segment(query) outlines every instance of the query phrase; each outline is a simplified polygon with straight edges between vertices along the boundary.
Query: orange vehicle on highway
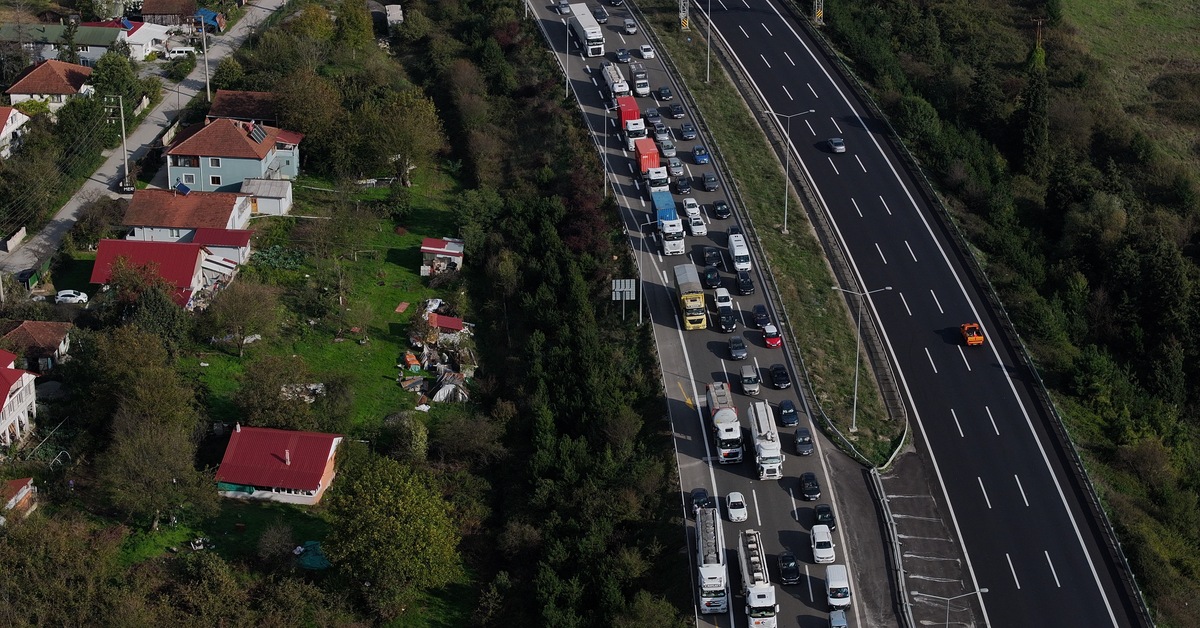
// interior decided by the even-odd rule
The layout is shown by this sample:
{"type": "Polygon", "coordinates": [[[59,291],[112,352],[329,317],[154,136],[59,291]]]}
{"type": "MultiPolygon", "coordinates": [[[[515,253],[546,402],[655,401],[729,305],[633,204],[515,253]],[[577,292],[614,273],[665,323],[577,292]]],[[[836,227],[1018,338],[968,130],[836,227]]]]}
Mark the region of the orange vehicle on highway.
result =
{"type": "Polygon", "coordinates": [[[960,328],[964,340],[968,346],[979,346],[984,344],[984,336],[978,323],[963,323],[960,328]]]}

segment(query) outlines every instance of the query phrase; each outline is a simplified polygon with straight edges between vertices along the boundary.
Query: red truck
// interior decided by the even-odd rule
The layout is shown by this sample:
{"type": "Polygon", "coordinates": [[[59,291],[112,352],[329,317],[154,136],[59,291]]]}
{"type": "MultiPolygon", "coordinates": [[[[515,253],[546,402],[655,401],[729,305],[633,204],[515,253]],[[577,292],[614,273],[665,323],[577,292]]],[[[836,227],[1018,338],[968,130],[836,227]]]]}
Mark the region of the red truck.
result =
{"type": "Polygon", "coordinates": [[[641,120],[640,110],[634,97],[630,96],[621,96],[616,99],[620,114],[620,122],[619,126],[622,131],[626,129],[626,122],[632,120],[641,120]]]}
{"type": "Polygon", "coordinates": [[[635,140],[635,148],[638,158],[640,174],[644,175],[652,168],[657,168],[661,165],[659,152],[657,146],[653,140],[649,138],[644,138],[635,140]]]}

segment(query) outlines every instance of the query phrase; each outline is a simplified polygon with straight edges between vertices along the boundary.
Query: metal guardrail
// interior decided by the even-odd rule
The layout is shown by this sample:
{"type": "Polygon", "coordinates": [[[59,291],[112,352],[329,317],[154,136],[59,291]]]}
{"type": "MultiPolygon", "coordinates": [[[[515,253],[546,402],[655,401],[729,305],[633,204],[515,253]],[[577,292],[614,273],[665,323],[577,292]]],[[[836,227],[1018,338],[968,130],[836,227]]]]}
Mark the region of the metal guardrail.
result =
{"type": "Polygon", "coordinates": [[[784,5],[839,72],[849,83],[874,116],[885,124],[886,139],[903,161],[905,169],[912,175],[927,206],[932,209],[974,280],[984,288],[982,296],[1001,322],[1001,332],[1015,349],[1016,354],[1035,381],[1034,392],[1050,416],[1049,426],[1069,458],[1068,462],[1077,476],[1090,510],[1103,527],[1104,542],[1120,564],[1121,577],[1139,602],[1139,615],[1146,626],[1154,626],[1144,594],[1138,583],[1076,446],[1028,349],[999,297],[999,292],[991,281],[958,224],[942,202],[917,159],[908,148],[882,109],[856,75],[836,52],[820,31],[814,28],[806,13],[792,0],[784,0],[784,5]]]}
{"type": "Polygon", "coordinates": [[[884,521],[884,528],[890,553],[889,558],[900,590],[897,613],[899,618],[909,626],[917,626],[912,613],[912,605],[905,582],[906,572],[903,567],[902,545],[900,539],[898,527],[892,514],[880,474],[878,469],[874,468],[869,471],[871,489],[876,495],[884,521]]]}

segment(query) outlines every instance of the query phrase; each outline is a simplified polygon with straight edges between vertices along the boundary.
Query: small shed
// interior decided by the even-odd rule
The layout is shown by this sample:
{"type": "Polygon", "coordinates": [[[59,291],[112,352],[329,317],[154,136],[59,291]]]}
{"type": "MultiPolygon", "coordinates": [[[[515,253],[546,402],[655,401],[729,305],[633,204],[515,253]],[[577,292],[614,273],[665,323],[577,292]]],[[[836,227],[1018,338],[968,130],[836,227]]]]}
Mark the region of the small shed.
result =
{"type": "Polygon", "coordinates": [[[402,6],[398,4],[389,4],[384,7],[386,17],[386,21],[389,28],[394,28],[403,23],[404,19],[402,6]]]}
{"type": "Polygon", "coordinates": [[[429,276],[450,270],[457,270],[462,268],[464,255],[464,241],[456,238],[425,238],[422,242],[421,250],[422,258],[422,265],[420,271],[421,276],[429,276]]]}
{"type": "Polygon", "coordinates": [[[243,182],[240,192],[251,197],[251,214],[256,215],[269,215],[280,216],[289,214],[293,199],[292,181],[281,179],[246,178],[243,182]]]}

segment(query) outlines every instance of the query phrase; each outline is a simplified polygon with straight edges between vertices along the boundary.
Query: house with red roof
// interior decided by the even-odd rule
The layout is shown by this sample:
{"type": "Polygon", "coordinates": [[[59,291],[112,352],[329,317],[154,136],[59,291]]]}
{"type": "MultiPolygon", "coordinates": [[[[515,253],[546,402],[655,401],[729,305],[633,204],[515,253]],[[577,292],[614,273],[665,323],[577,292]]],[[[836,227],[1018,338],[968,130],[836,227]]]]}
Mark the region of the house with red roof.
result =
{"type": "Polygon", "coordinates": [[[451,270],[457,270],[462,268],[465,247],[463,240],[455,238],[424,238],[421,245],[422,265],[419,273],[423,276],[428,276],[451,270]]]}
{"type": "Polygon", "coordinates": [[[25,359],[27,369],[40,373],[46,373],[68,356],[70,345],[70,332],[74,327],[71,323],[50,321],[0,320],[0,345],[25,359]]]}
{"type": "Polygon", "coordinates": [[[273,501],[305,505],[313,505],[319,502],[335,477],[335,456],[344,436],[334,434],[239,426],[235,427],[215,477],[219,494],[224,497],[273,501]]]}
{"type": "Polygon", "coordinates": [[[227,192],[190,192],[184,195],[175,190],[141,189],[134,192],[125,213],[122,224],[130,229],[126,239],[131,240],[162,242],[193,242],[198,229],[228,229],[241,230],[245,228],[251,215],[251,205],[249,196],[227,192]]]}
{"type": "Polygon", "coordinates": [[[246,91],[218,89],[213,96],[209,110],[206,116],[209,122],[221,118],[266,125],[278,125],[278,97],[271,92],[246,91]]]}
{"type": "Polygon", "coordinates": [[[0,106],[0,144],[0,158],[7,159],[11,157],[12,151],[19,147],[21,138],[24,134],[24,126],[30,119],[27,115],[12,107],[0,106]]]}
{"type": "Polygon", "coordinates": [[[244,264],[249,261],[251,253],[251,239],[254,232],[250,230],[228,229],[197,228],[191,242],[201,245],[210,252],[210,256],[217,256],[229,260],[235,264],[244,264]]]}
{"type": "Polygon", "coordinates": [[[5,390],[3,406],[0,410],[0,449],[6,449],[20,442],[30,433],[37,412],[35,389],[34,390],[35,375],[28,371],[15,368],[16,354],[0,349],[0,389],[5,390]]]}
{"type": "Polygon", "coordinates": [[[104,285],[110,281],[114,264],[120,259],[134,267],[152,267],[162,279],[175,288],[173,296],[176,303],[190,310],[194,306],[197,295],[209,285],[205,278],[203,265],[208,253],[199,243],[157,242],[106,239],[99,242],[90,283],[104,285]]]}
{"type": "Polygon", "coordinates": [[[299,146],[304,134],[255,123],[223,118],[204,123],[198,123],[181,131],[166,151],[169,183],[173,186],[181,184],[194,191],[227,192],[239,191],[245,179],[291,179],[299,174],[299,146]]]}
{"type": "Polygon", "coordinates": [[[0,526],[5,525],[6,517],[13,516],[27,517],[37,506],[36,498],[37,488],[33,482],[33,477],[9,480],[0,485],[0,526]]]}
{"type": "Polygon", "coordinates": [[[84,22],[80,26],[117,29],[125,33],[125,42],[129,45],[132,58],[136,60],[144,60],[154,53],[161,53],[166,51],[166,43],[170,37],[170,28],[163,25],[137,21],[133,21],[123,18],[116,18],[101,22],[84,22]]]}
{"type": "Polygon", "coordinates": [[[196,0],[143,0],[141,8],[142,19],[146,22],[170,27],[183,26],[190,29],[193,25],[198,7],[196,0]]]}
{"type": "Polygon", "coordinates": [[[34,100],[46,103],[51,112],[57,111],[71,98],[77,96],[89,96],[94,93],[94,87],[88,83],[92,72],[90,67],[72,64],[52,59],[38,63],[26,69],[13,83],[5,93],[9,95],[11,104],[15,106],[25,101],[34,100]]]}

